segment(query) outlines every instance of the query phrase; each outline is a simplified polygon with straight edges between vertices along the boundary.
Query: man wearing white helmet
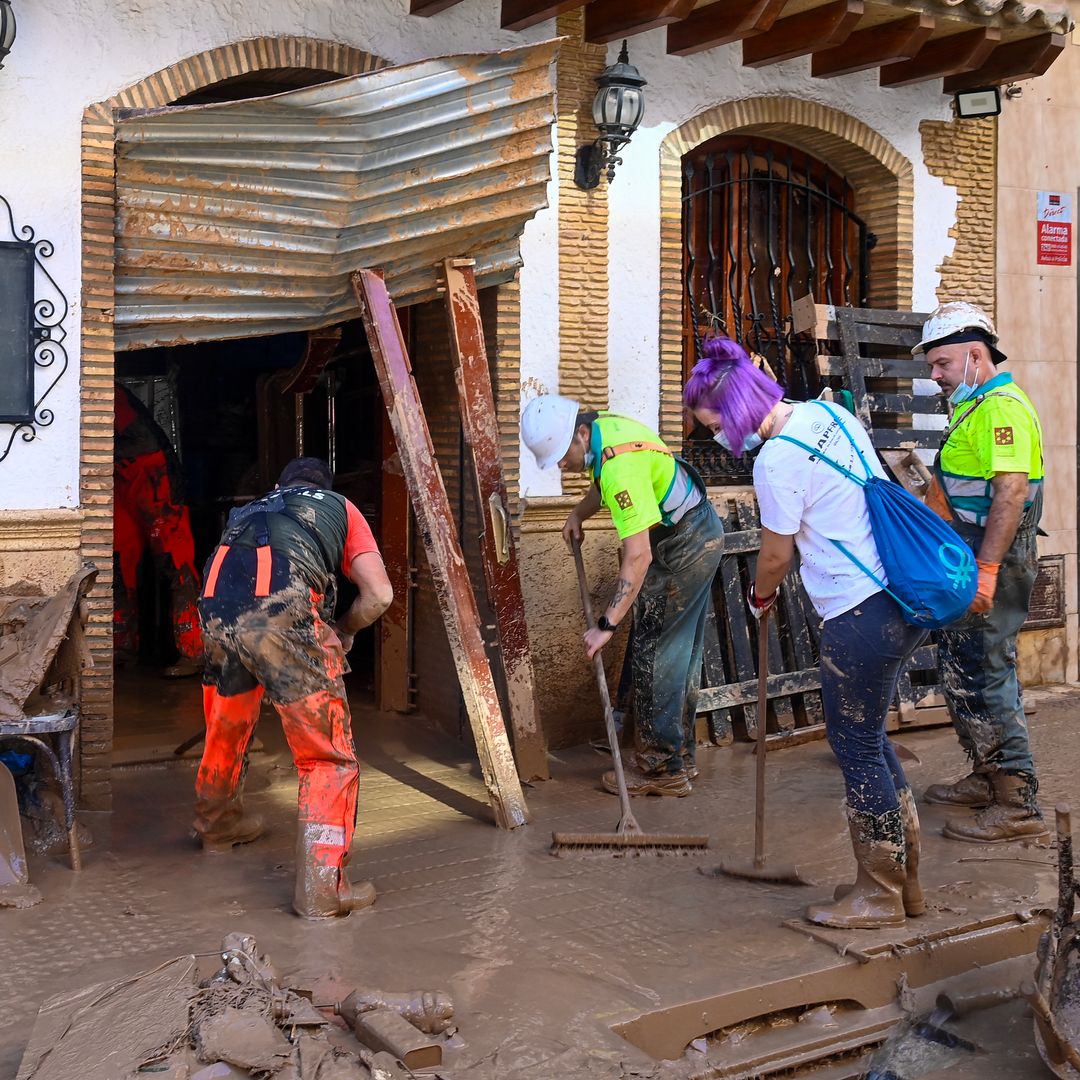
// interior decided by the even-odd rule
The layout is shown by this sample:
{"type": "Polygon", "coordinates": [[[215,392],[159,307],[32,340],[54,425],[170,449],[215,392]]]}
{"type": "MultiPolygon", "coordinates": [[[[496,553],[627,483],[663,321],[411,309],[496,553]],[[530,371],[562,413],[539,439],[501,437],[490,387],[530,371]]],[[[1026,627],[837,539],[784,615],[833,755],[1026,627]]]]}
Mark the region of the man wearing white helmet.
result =
{"type": "Polygon", "coordinates": [[[937,507],[974,549],[978,562],[978,592],[967,616],[941,633],[938,652],[943,684],[955,729],[973,764],[972,773],[953,783],[933,784],[926,792],[927,801],[982,809],[971,819],[949,820],[943,831],[948,838],[992,844],[1046,835],[1047,830],[1036,801],[1037,783],[1016,671],[1016,635],[1026,619],[1037,568],[1036,533],[1042,505],[1043,471],[1042,435],[1038,417],[1028,397],[999,366],[1005,362],[991,318],[974,305],[958,302],[941,305],[924,324],[922,339],[911,353],[925,356],[932,377],[949,401],[951,414],[934,468],[945,502],[937,507]]]}
{"type": "MultiPolygon", "coordinates": [[[[588,658],[606,645],[623,619],[633,612],[632,666],[636,713],[640,742],[635,765],[625,769],[630,795],[689,795],[695,775],[695,716],[702,661],[704,628],[713,579],[721,557],[723,528],[694,469],[669,451],[654,431],[631,419],[606,412],[583,411],[577,401],[557,395],[542,395],[530,401],[521,418],[522,437],[541,469],[557,465],[562,472],[589,472],[593,482],[562,528],[564,540],[581,539],[582,523],[606,505],[624,547],[616,589],[596,625],[583,636],[588,658]]],[[[604,789],[617,794],[614,771],[604,774],[604,789]]]]}

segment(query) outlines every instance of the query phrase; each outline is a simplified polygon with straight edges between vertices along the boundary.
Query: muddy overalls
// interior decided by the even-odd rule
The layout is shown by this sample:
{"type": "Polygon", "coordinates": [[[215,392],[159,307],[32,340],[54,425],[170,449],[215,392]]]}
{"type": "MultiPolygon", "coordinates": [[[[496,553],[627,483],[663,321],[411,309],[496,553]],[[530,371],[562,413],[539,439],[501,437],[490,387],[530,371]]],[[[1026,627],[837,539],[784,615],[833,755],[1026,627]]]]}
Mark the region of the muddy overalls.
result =
{"type": "Polygon", "coordinates": [[[1043,471],[1041,429],[1033,405],[1005,372],[980,387],[980,394],[968,405],[961,405],[946,432],[934,468],[952,513],[954,527],[978,555],[992,501],[991,476],[1003,472],[1025,472],[1030,476],[1024,512],[1011,545],[1002,560],[992,607],[986,614],[969,614],[940,633],[938,655],[944,691],[959,740],[971,759],[974,773],[988,775],[998,770],[1028,779],[1034,796],[1035,775],[1016,667],[1016,639],[1027,614],[1037,570],[1036,532],[1042,508],[1043,471]]]}
{"type": "Polygon", "coordinates": [[[636,756],[638,766],[648,774],[676,774],[694,766],[696,705],[700,684],[705,626],[713,582],[722,552],[723,526],[709,502],[704,483],[691,465],[674,456],[650,429],[627,418],[602,412],[592,428],[593,475],[621,539],[648,528],[653,558],[633,607],[632,667],[635,711],[640,743],[636,756]]]}
{"type": "Polygon", "coordinates": [[[341,643],[330,625],[336,592],[335,569],[342,565],[349,525],[347,500],[333,492],[301,486],[275,492],[233,512],[220,544],[208,561],[199,609],[203,625],[206,659],[203,680],[206,744],[196,783],[196,830],[206,843],[228,835],[242,816],[242,767],[264,695],[276,708],[299,774],[299,829],[297,845],[297,904],[310,906],[306,892],[335,889],[355,828],[359,769],[354,748],[343,676],[348,669],[341,643]]]}

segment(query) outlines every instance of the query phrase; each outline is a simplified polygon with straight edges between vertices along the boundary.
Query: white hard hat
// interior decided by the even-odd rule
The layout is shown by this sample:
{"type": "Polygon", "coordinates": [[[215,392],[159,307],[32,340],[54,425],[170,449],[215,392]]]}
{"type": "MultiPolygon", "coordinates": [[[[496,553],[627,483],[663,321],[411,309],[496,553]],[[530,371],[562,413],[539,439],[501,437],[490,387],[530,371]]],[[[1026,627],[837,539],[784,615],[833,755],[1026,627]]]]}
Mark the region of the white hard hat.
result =
{"type": "Polygon", "coordinates": [[[534,455],[540,468],[545,469],[561,460],[569,448],[576,429],[576,419],[581,407],[577,401],[558,395],[550,394],[537,396],[527,404],[521,419],[521,432],[523,441],[534,455]]]}
{"type": "Polygon", "coordinates": [[[924,324],[920,341],[911,351],[913,356],[923,355],[929,347],[964,332],[973,331],[984,336],[996,363],[1006,360],[1005,355],[995,348],[998,336],[992,320],[981,308],[966,302],[951,302],[937,307],[924,324]]]}

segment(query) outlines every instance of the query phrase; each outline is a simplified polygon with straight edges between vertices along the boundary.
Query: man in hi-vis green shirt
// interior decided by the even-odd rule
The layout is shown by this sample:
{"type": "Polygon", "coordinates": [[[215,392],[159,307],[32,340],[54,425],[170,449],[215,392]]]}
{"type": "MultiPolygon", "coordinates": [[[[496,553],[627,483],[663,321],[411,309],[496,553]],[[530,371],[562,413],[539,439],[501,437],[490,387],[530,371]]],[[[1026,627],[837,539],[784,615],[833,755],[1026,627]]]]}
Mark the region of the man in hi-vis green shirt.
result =
{"type": "MultiPolygon", "coordinates": [[[[632,419],[605,412],[583,411],[577,401],[557,395],[542,395],[530,401],[522,416],[522,437],[541,469],[556,465],[565,472],[589,472],[593,482],[562,528],[564,540],[581,539],[582,523],[606,505],[624,548],[616,588],[597,624],[584,635],[585,652],[590,658],[608,643],[621,622],[633,611],[634,627],[631,661],[639,742],[635,765],[625,770],[630,795],[688,795],[695,776],[695,725],[697,692],[700,686],[704,630],[712,583],[721,557],[723,528],[706,495],[704,484],[694,469],[673,454],[652,430],[632,419]]],[[[613,770],[603,776],[604,789],[617,793],[613,770]]]]}
{"type": "Polygon", "coordinates": [[[956,782],[931,785],[925,796],[928,801],[983,809],[973,818],[949,820],[943,835],[968,842],[997,843],[1046,835],[1047,830],[1036,800],[1037,782],[1016,670],[1016,638],[1026,617],[1037,570],[1036,534],[1043,498],[1042,430],[1031,402],[1008,373],[997,370],[1008,359],[997,347],[998,336],[988,315],[971,304],[956,302],[940,306],[928,319],[913,354],[925,356],[930,375],[950,402],[951,417],[934,467],[946,505],[936,507],[976,552],[979,590],[967,616],[940,632],[938,655],[943,687],[956,731],[972,762],[972,773],[956,782]]]}

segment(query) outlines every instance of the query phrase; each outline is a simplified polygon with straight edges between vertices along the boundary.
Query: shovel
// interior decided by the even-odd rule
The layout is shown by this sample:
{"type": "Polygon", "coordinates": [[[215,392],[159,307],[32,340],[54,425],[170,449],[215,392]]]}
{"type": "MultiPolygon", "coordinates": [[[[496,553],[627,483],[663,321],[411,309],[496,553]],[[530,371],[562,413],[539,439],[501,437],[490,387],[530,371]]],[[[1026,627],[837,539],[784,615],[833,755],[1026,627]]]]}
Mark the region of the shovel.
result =
{"type": "Polygon", "coordinates": [[[29,881],[17,796],[13,777],[7,766],[0,762],[0,907],[30,907],[41,901],[41,894],[29,881]]]}

